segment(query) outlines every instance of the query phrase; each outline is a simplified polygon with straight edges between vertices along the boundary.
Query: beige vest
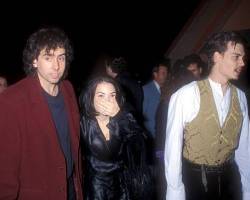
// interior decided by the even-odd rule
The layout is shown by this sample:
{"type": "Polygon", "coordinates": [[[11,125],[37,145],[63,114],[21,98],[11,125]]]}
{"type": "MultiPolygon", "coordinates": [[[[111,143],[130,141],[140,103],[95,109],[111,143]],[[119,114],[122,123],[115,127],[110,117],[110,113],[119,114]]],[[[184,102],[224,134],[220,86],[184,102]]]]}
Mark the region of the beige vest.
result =
{"type": "Polygon", "coordinates": [[[200,109],[197,116],[189,123],[185,126],[184,131],[184,141],[183,156],[187,159],[194,163],[199,164],[214,165],[218,165],[223,163],[231,158],[234,152],[237,147],[239,140],[239,135],[242,124],[243,119],[236,89],[237,88],[230,84],[231,90],[231,101],[229,110],[223,126],[221,128],[218,116],[217,111],[209,81],[207,79],[202,81],[197,81],[200,93],[200,109]]]}

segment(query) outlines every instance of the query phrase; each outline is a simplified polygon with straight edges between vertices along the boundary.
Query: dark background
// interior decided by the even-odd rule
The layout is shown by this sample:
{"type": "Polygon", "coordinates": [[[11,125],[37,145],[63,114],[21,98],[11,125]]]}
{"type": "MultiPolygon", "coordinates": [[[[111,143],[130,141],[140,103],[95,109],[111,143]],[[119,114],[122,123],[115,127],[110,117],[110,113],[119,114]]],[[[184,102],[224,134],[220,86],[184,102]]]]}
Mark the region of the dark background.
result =
{"type": "Polygon", "coordinates": [[[75,53],[73,62],[70,69],[69,78],[77,89],[82,86],[81,85],[91,74],[95,73],[94,63],[99,56],[104,53],[119,55],[124,56],[128,62],[129,70],[144,82],[149,78],[149,71],[153,64],[164,55],[171,43],[175,38],[200,2],[200,0],[190,0],[186,1],[176,0],[174,1],[165,1],[163,4],[149,3],[144,2],[140,4],[120,2],[118,3],[94,2],[90,5],[83,2],[79,3],[60,2],[56,3],[37,1],[32,3],[32,9],[27,5],[13,3],[14,5],[11,9],[7,8],[5,12],[10,14],[1,14],[1,68],[0,72],[7,75],[9,83],[12,84],[25,76],[22,67],[22,50],[29,35],[40,27],[46,25],[54,25],[64,29],[71,39],[73,43],[75,53]]]}

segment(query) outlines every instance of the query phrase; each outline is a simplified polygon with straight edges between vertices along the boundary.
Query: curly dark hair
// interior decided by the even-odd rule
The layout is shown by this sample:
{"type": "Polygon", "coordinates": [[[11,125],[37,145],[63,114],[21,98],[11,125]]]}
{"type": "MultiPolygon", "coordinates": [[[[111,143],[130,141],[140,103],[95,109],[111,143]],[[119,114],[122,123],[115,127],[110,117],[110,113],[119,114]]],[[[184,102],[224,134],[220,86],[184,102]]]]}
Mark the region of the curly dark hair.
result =
{"type": "Polygon", "coordinates": [[[51,28],[42,28],[32,34],[28,39],[25,47],[23,51],[23,61],[24,67],[23,67],[26,74],[29,75],[35,74],[36,70],[37,69],[33,67],[33,61],[38,58],[38,57],[40,53],[44,48],[48,54],[50,50],[54,50],[57,48],[63,48],[65,49],[66,57],[66,65],[64,74],[63,78],[65,78],[68,72],[69,66],[71,62],[73,59],[73,49],[70,41],[68,37],[63,30],[53,27],[49,27],[51,28]]]}
{"type": "Polygon", "coordinates": [[[227,46],[229,42],[231,42],[235,45],[237,44],[241,44],[245,47],[245,43],[242,37],[238,34],[236,32],[230,31],[226,32],[226,31],[224,32],[219,32],[212,35],[206,42],[202,50],[207,56],[208,62],[208,68],[211,69],[211,68],[214,64],[213,56],[215,52],[223,53],[227,50],[227,46]]]}
{"type": "Polygon", "coordinates": [[[98,113],[96,111],[94,107],[94,97],[97,86],[99,84],[103,82],[110,83],[114,86],[116,93],[116,99],[119,106],[122,110],[125,101],[121,90],[120,87],[117,82],[113,79],[109,77],[105,76],[101,76],[90,80],[85,88],[83,88],[80,94],[79,101],[81,116],[84,115],[85,117],[93,119],[98,113]]]}

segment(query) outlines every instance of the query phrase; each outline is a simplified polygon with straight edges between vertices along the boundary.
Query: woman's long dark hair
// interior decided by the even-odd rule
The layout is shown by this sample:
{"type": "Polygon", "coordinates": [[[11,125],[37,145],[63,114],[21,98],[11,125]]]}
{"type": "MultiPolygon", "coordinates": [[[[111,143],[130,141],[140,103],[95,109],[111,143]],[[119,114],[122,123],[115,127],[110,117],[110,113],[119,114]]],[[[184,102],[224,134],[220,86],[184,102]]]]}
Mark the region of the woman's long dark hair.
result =
{"type": "Polygon", "coordinates": [[[85,88],[83,88],[80,94],[79,101],[81,116],[83,115],[88,118],[94,118],[97,114],[97,113],[94,107],[94,97],[97,86],[99,84],[103,82],[112,84],[114,86],[116,93],[116,99],[119,106],[122,110],[122,108],[124,104],[124,98],[121,91],[120,87],[117,82],[113,79],[109,77],[105,76],[100,76],[102,77],[97,77],[93,79],[90,80],[85,88]]]}

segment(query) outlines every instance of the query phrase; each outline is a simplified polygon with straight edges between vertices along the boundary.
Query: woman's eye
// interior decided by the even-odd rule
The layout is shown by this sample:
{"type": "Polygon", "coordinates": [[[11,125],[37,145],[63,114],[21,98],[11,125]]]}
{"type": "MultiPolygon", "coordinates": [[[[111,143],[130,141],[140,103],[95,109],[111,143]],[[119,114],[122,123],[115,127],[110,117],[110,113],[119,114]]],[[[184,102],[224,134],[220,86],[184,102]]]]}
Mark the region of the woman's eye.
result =
{"type": "Polygon", "coordinates": [[[47,61],[51,61],[51,57],[49,56],[45,56],[45,60],[47,61]]]}
{"type": "Polygon", "coordinates": [[[57,59],[61,62],[64,62],[65,60],[65,56],[61,56],[57,59]]]}

